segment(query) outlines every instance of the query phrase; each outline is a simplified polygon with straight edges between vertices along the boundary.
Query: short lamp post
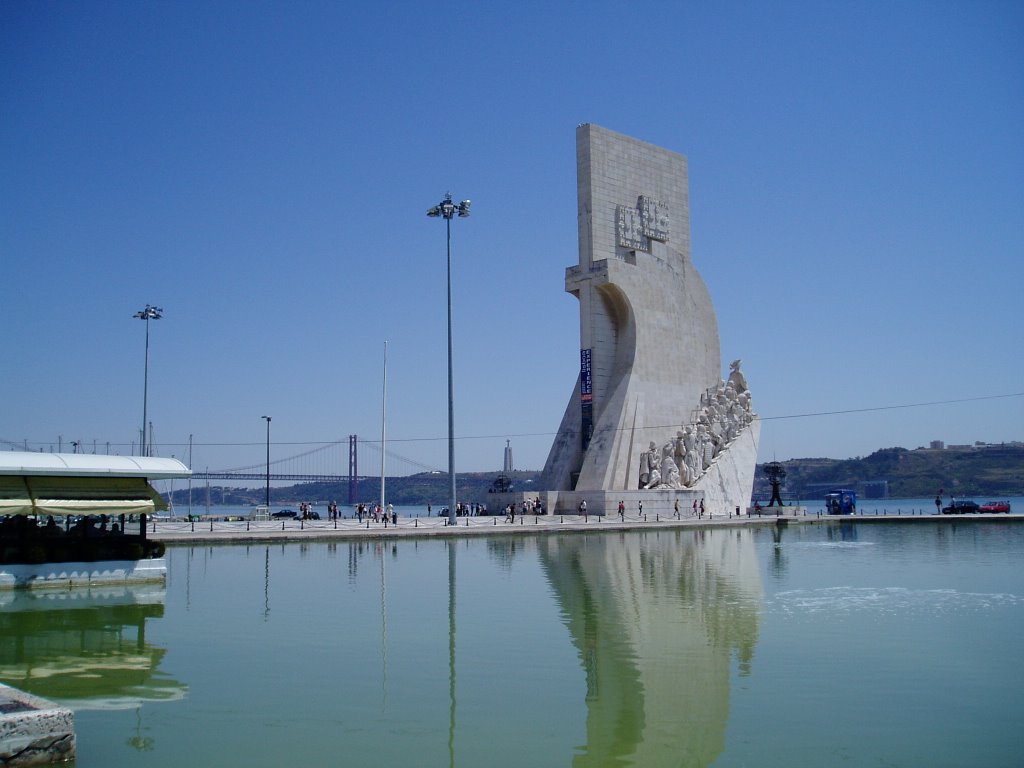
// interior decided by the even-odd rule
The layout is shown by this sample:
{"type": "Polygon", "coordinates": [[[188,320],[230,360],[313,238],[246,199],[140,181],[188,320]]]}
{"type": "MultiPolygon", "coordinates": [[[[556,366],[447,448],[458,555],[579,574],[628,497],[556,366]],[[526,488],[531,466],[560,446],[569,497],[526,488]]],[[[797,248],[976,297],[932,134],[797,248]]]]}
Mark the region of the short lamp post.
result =
{"type": "Polygon", "coordinates": [[[266,492],[265,501],[269,514],[270,502],[270,426],[272,418],[273,417],[267,416],[260,417],[266,421],[266,492]]]}
{"type": "Polygon", "coordinates": [[[427,211],[428,217],[442,217],[446,220],[447,240],[447,324],[448,346],[448,440],[450,493],[448,525],[457,525],[456,508],[456,483],[454,449],[453,367],[452,318],[451,241],[451,220],[457,214],[463,218],[470,216],[471,200],[464,200],[455,205],[451,196],[449,192],[441,202],[427,211]]]}
{"type": "Polygon", "coordinates": [[[146,435],[147,423],[148,386],[149,329],[149,321],[161,319],[163,309],[147,304],[144,309],[132,316],[145,321],[146,325],[145,348],[144,385],[143,415],[140,447],[141,445],[140,456],[148,456],[146,435]]]}

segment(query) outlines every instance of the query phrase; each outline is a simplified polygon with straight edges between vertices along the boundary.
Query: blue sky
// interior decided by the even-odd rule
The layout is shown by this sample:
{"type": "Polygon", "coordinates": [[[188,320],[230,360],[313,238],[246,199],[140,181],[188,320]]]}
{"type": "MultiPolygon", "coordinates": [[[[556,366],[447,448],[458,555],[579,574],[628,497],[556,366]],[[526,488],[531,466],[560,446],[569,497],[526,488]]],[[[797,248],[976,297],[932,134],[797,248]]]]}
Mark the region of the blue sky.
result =
{"type": "Polygon", "coordinates": [[[1,306],[6,364],[0,382],[0,438],[37,447],[76,440],[128,451],[141,426],[144,326],[131,316],[150,302],[166,313],[151,326],[149,409],[159,453],[181,455],[191,433],[197,468],[262,462],[266,414],[273,416],[274,457],[307,449],[302,443],[380,437],[382,350],[388,341],[388,448],[428,467],[448,467],[444,224],[423,214],[447,192],[473,200],[473,216],[453,222],[457,467],[463,471],[500,469],[506,438],[520,468],[541,468],[579,368],[578,304],[563,288],[564,269],[576,263],[575,126],[592,122],[688,156],[694,262],[708,284],[718,313],[724,365],[740,356],[763,422],[761,459],[864,455],[880,447],[1024,439],[1024,323],[1024,5],[1017,2],[541,3],[512,4],[176,2],[0,3],[0,258],[5,276],[1,306]],[[953,400],[943,405],[863,410],[953,400]],[[829,416],[778,417],[858,410],[829,416]]]}

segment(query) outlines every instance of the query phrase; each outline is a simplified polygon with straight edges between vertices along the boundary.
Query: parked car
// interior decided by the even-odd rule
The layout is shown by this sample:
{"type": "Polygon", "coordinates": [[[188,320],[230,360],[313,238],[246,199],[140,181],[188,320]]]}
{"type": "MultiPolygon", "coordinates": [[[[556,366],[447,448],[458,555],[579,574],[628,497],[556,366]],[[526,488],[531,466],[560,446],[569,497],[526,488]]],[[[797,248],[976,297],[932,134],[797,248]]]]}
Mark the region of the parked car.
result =
{"type": "Polygon", "coordinates": [[[297,513],[293,510],[289,509],[283,509],[276,512],[272,513],[271,517],[281,519],[293,519],[297,517],[297,513]]]}
{"type": "Polygon", "coordinates": [[[979,505],[972,500],[957,500],[952,502],[947,506],[942,509],[943,514],[977,514],[980,510],[979,505]]]}
{"type": "Polygon", "coordinates": [[[1011,508],[1009,501],[990,501],[980,506],[979,511],[985,513],[1009,513],[1011,508]]]}

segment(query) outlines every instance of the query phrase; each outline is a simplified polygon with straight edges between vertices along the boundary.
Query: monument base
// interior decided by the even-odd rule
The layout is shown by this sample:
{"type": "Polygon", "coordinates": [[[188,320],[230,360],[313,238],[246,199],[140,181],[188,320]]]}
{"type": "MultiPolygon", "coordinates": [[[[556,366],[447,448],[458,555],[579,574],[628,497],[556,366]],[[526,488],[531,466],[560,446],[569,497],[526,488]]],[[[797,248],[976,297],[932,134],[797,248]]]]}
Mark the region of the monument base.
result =
{"type": "Polygon", "coordinates": [[[500,513],[509,504],[514,504],[519,515],[523,501],[532,502],[539,499],[546,513],[569,515],[580,514],[580,503],[585,501],[587,515],[618,515],[620,501],[627,516],[642,514],[664,517],[699,517],[702,503],[705,517],[732,517],[742,515],[748,507],[752,493],[761,423],[755,419],[717,456],[691,488],[663,488],[619,490],[591,490],[579,489],[500,493],[488,494],[488,508],[492,514],[500,513]]]}
{"type": "Polygon", "coordinates": [[[763,506],[759,508],[749,507],[746,511],[749,516],[754,517],[799,517],[808,515],[808,508],[801,506],[763,506]]]}

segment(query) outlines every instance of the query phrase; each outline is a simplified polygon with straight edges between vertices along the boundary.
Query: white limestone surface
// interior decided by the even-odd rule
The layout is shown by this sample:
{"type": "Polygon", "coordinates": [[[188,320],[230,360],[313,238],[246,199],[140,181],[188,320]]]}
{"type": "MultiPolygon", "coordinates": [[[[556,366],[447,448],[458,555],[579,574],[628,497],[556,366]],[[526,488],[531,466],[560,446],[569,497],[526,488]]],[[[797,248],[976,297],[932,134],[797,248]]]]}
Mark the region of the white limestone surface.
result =
{"type": "MultiPolygon", "coordinates": [[[[710,295],[691,258],[687,160],[683,155],[587,123],[577,128],[579,264],[566,269],[565,286],[580,302],[580,372],[547,460],[539,487],[567,500],[566,491],[624,493],[637,489],[641,456],[652,442],[659,446],[684,425],[692,424],[705,396],[721,384],[722,362],[717,322],[710,295]]],[[[698,490],[744,508],[745,471],[733,466],[742,451],[738,449],[709,477],[703,479],[698,490]]]]}

